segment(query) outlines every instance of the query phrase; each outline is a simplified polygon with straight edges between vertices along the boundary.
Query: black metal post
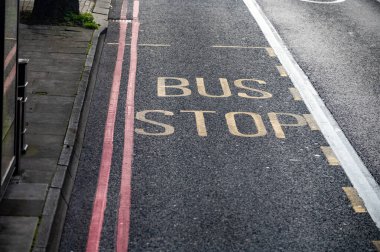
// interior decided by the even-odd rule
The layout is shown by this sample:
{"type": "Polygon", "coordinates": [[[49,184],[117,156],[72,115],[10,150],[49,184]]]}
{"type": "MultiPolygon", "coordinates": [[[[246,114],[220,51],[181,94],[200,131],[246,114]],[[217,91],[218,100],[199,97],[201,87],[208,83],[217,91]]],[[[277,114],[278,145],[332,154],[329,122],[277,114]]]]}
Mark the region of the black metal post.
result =
{"type": "Polygon", "coordinates": [[[27,65],[29,61],[29,59],[19,59],[18,62],[19,66],[18,79],[18,97],[20,100],[20,109],[19,107],[20,115],[20,125],[19,123],[20,131],[20,150],[23,155],[27,150],[28,146],[25,142],[25,136],[27,129],[25,126],[25,106],[28,98],[27,95],[26,89],[28,85],[27,76],[27,65]]]}

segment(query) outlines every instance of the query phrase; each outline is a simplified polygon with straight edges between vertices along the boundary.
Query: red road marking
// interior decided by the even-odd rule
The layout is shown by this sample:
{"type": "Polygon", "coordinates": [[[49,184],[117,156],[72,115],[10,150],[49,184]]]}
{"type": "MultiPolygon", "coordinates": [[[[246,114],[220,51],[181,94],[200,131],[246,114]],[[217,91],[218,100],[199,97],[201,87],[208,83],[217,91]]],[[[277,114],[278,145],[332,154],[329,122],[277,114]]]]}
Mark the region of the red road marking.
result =
{"type": "MultiPolygon", "coordinates": [[[[136,18],[138,21],[139,7],[139,0],[135,0],[134,2],[133,11],[133,17],[134,21],[136,18]]],[[[132,35],[133,37],[133,34],[132,35]]]]}
{"type": "Polygon", "coordinates": [[[127,17],[127,0],[124,0],[122,5],[120,15],[120,19],[126,19],[127,17]]]}
{"type": "MultiPolygon", "coordinates": [[[[105,128],[101,161],[98,178],[98,183],[92,211],[92,216],[87,241],[86,252],[95,252],[99,250],[99,246],[104,218],[104,213],[106,208],[108,187],[113,151],[113,140],[116,117],[118,99],[119,95],[120,84],[122,73],[122,66],[124,55],[127,26],[128,23],[120,22],[119,43],[117,54],[117,60],[116,60],[110,97],[109,102],[107,118],[105,128]]],[[[127,0],[124,0],[121,11],[121,15],[125,15],[127,9],[126,4],[127,0]]]]}
{"type": "Polygon", "coordinates": [[[126,106],[125,117],[124,147],[123,154],[122,170],[118,216],[117,237],[116,252],[126,252],[128,249],[129,236],[130,220],[131,192],[132,163],[133,159],[133,151],[134,141],[133,137],[134,133],[134,102],[137,66],[137,46],[139,26],[138,16],[139,8],[139,1],[134,1],[133,10],[132,32],[130,61],[130,65],[128,82],[126,106]]]}

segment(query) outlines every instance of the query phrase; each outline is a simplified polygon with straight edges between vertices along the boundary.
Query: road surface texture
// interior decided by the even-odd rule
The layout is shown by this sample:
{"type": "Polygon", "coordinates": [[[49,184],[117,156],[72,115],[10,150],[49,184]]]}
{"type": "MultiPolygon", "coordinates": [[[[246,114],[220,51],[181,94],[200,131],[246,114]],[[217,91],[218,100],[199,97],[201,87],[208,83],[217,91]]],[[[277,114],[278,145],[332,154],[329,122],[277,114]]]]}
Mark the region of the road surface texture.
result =
{"type": "MultiPolygon", "coordinates": [[[[60,251],[331,251],[379,251],[380,232],[376,224],[376,211],[368,211],[360,198],[321,131],[289,76],[246,4],[252,0],[229,0],[190,1],[178,0],[133,1],[114,2],[90,111],[83,150],[61,242],[60,251]]],[[[378,137],[379,79],[379,3],[370,1],[347,1],[335,6],[286,0],[282,1],[258,1],[307,74],[375,178],[379,180],[378,137]]]]}

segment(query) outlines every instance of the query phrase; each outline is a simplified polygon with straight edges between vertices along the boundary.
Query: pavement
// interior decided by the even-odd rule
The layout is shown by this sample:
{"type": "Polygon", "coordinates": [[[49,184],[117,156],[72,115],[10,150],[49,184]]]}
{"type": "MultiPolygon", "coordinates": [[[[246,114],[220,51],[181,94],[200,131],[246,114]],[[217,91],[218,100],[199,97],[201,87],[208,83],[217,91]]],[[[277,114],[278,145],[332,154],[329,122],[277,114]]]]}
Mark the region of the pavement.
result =
{"type": "MultiPolygon", "coordinates": [[[[79,3],[79,9],[81,13],[90,12],[92,12],[95,6],[96,2],[95,0],[80,0],[79,3]]],[[[34,0],[21,0],[20,3],[20,11],[29,12],[31,12],[33,9],[34,4],[34,0]]]]}
{"type": "MultiPolygon", "coordinates": [[[[0,251],[55,251],[57,248],[73,180],[75,176],[75,161],[79,153],[76,146],[80,145],[80,123],[85,97],[87,93],[98,40],[101,32],[106,27],[109,1],[99,1],[96,7],[94,1],[82,0],[80,4],[82,12],[92,12],[97,22],[101,24],[101,28],[95,31],[76,27],[29,25],[20,24],[19,33],[19,58],[25,58],[30,60],[27,69],[27,79],[29,83],[27,88],[28,98],[26,106],[26,123],[27,127],[26,142],[29,146],[27,152],[22,156],[19,171],[13,178],[0,205],[0,251]]],[[[21,1],[20,10],[31,11],[33,1],[21,1]]]]}

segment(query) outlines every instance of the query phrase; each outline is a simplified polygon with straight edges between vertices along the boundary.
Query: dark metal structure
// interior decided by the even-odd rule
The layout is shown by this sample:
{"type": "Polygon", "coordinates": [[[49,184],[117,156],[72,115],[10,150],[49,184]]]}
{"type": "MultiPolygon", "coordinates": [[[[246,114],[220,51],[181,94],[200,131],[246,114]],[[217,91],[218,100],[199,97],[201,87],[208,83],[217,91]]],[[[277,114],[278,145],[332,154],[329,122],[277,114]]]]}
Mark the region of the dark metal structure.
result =
{"type": "Polygon", "coordinates": [[[18,89],[17,85],[18,77],[18,34],[19,4],[19,0],[0,0],[0,76],[1,102],[2,106],[1,113],[1,128],[2,142],[0,146],[1,158],[0,172],[1,176],[0,199],[3,196],[5,189],[8,184],[13,173],[19,165],[21,133],[20,126],[21,117],[20,110],[21,98],[18,97],[18,89]]]}

